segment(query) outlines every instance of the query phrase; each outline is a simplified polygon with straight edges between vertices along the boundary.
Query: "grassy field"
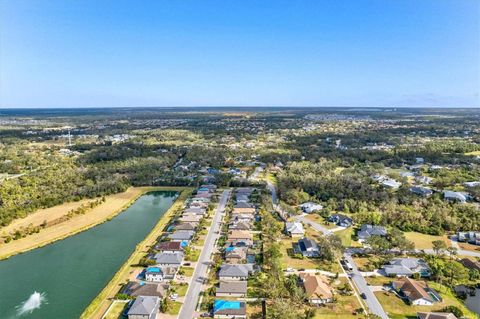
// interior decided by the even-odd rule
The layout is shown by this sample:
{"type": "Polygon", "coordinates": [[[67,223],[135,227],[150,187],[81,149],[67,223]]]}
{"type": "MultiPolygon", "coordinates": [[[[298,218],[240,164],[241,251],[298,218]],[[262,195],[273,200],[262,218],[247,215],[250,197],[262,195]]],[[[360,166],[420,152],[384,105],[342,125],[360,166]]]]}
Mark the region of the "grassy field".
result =
{"type": "Polygon", "coordinates": [[[170,315],[177,315],[180,311],[182,304],[182,303],[176,301],[172,301],[171,304],[171,305],[168,309],[166,313],[170,315]]]}
{"type": "Polygon", "coordinates": [[[334,232],[334,234],[340,237],[342,241],[343,246],[348,247],[359,247],[363,246],[357,241],[355,241],[352,239],[352,235],[354,234],[354,228],[352,227],[350,227],[343,230],[334,232]]]}
{"type": "Polygon", "coordinates": [[[416,249],[431,249],[432,247],[432,241],[439,240],[444,240],[448,247],[452,246],[450,241],[446,235],[442,236],[436,236],[418,233],[416,232],[405,232],[405,234],[406,238],[414,243],[416,249]]]}
{"type": "Polygon", "coordinates": [[[475,151],[471,152],[465,153],[465,155],[472,156],[480,156],[480,151],[475,151]]]}
{"type": "Polygon", "coordinates": [[[107,285],[82,313],[81,318],[101,318],[111,302],[110,299],[114,297],[121,285],[128,280],[132,265],[137,265],[141,258],[147,253],[149,248],[163,232],[163,228],[169,223],[171,218],[175,212],[181,208],[184,202],[190,195],[194,188],[183,188],[183,191],[170,208],[143,241],[137,245],[135,250],[129,258],[113,277],[107,285]]]}
{"type": "Polygon", "coordinates": [[[454,305],[460,308],[468,318],[475,318],[475,315],[471,312],[457,299],[453,295],[447,288],[435,283],[429,282],[429,285],[440,293],[443,299],[442,303],[436,303],[432,306],[413,306],[409,305],[392,293],[388,292],[375,292],[375,294],[390,318],[396,319],[399,318],[406,318],[410,317],[415,318],[416,313],[420,311],[437,311],[448,305],[454,305]]]}
{"type": "Polygon", "coordinates": [[[120,319],[125,317],[122,314],[124,310],[127,305],[127,303],[119,302],[115,302],[112,306],[108,312],[105,317],[105,319],[120,319]]]}
{"type": "MultiPolygon", "coordinates": [[[[108,196],[106,198],[106,202],[88,211],[82,215],[78,215],[66,221],[41,230],[39,233],[33,234],[21,239],[12,241],[8,243],[0,244],[0,260],[11,256],[20,253],[46,245],[55,241],[63,239],[79,232],[86,230],[111,218],[123,211],[137,199],[138,197],[147,192],[157,190],[182,190],[182,188],[168,187],[132,187],[125,192],[108,196]]],[[[79,206],[83,202],[75,202],[60,205],[47,209],[43,209],[31,214],[25,218],[15,221],[10,225],[0,230],[2,234],[18,227],[30,224],[37,225],[41,224],[44,220],[53,220],[66,214],[71,209],[79,206]]]]}
{"type": "Polygon", "coordinates": [[[192,267],[185,267],[183,266],[179,269],[184,272],[184,276],[189,277],[191,277],[192,276],[194,272],[194,268],[192,267]]]}

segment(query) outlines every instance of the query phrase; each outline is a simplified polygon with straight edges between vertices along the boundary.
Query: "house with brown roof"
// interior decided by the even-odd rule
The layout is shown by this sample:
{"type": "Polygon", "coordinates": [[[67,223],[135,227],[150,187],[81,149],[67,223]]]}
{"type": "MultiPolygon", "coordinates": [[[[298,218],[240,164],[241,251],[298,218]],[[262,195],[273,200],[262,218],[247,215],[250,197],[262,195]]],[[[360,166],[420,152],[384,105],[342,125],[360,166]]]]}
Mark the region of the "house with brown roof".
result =
{"type": "Polygon", "coordinates": [[[417,318],[420,319],[457,319],[457,318],[453,313],[433,312],[418,312],[417,314],[417,318]]]}
{"type": "Polygon", "coordinates": [[[174,227],[176,231],[177,230],[192,230],[192,231],[196,230],[197,224],[188,222],[184,222],[180,223],[174,227]]]}
{"type": "Polygon", "coordinates": [[[243,221],[238,221],[234,222],[231,222],[229,225],[229,229],[232,230],[250,230],[252,229],[252,225],[251,222],[243,221]]]}
{"type": "Polygon", "coordinates": [[[326,278],[324,276],[305,273],[300,275],[305,291],[306,296],[310,304],[316,305],[328,303],[333,301],[333,289],[329,285],[326,278]]]}
{"type": "Polygon", "coordinates": [[[130,281],[125,285],[121,291],[123,293],[133,297],[144,296],[156,296],[162,299],[166,294],[168,287],[169,286],[164,284],[158,283],[143,283],[130,281]]]}
{"type": "Polygon", "coordinates": [[[459,261],[463,264],[462,265],[469,269],[472,269],[480,271],[480,262],[478,261],[474,261],[470,259],[466,258],[464,258],[459,261]]]}
{"type": "Polygon", "coordinates": [[[247,254],[247,247],[234,247],[230,246],[225,249],[225,261],[230,264],[238,264],[245,263],[247,259],[246,260],[247,254]]]}
{"type": "Polygon", "coordinates": [[[165,242],[160,242],[153,248],[158,251],[162,253],[168,253],[183,252],[185,246],[181,243],[183,242],[175,241],[167,241],[165,242]]]}
{"type": "Polygon", "coordinates": [[[252,234],[248,231],[236,230],[230,230],[228,233],[227,240],[226,242],[234,246],[241,245],[248,246],[252,246],[253,244],[253,238],[252,234]]]}
{"type": "Polygon", "coordinates": [[[181,217],[179,218],[180,223],[181,222],[196,223],[198,226],[198,224],[202,218],[202,216],[197,215],[185,214],[181,216],[183,217],[181,217]]]}
{"type": "Polygon", "coordinates": [[[400,280],[393,282],[392,287],[402,296],[409,301],[410,304],[415,305],[419,305],[428,306],[432,305],[436,302],[440,302],[442,299],[438,293],[433,289],[428,286],[426,282],[422,281],[417,281],[407,277],[405,277],[400,280]]]}
{"type": "Polygon", "coordinates": [[[240,207],[236,208],[233,208],[232,214],[255,214],[255,208],[251,207],[240,207]]]}
{"type": "Polygon", "coordinates": [[[220,281],[219,287],[216,290],[216,296],[219,297],[245,297],[247,292],[247,281],[220,281]]]}

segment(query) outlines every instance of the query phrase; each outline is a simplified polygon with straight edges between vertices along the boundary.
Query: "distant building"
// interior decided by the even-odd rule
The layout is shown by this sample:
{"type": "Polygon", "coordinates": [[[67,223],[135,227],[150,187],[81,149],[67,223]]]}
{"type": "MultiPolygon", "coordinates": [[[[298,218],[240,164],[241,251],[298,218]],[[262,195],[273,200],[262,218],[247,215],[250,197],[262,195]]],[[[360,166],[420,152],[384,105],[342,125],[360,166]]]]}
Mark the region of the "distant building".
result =
{"type": "Polygon", "coordinates": [[[216,296],[219,297],[245,297],[247,292],[247,281],[220,281],[219,287],[216,290],[216,296]]]}
{"type": "Polygon", "coordinates": [[[316,211],[319,211],[323,209],[323,206],[319,204],[312,202],[308,202],[301,204],[300,207],[303,212],[308,214],[312,213],[316,211]]]}
{"type": "Polygon", "coordinates": [[[357,238],[358,236],[359,241],[364,241],[372,236],[386,236],[387,234],[386,228],[382,226],[378,226],[366,224],[365,223],[357,233],[357,238]]]}
{"type": "Polygon", "coordinates": [[[460,260],[460,261],[464,267],[469,268],[467,269],[472,269],[480,271],[480,261],[474,261],[470,259],[466,258],[464,258],[460,260]]]}
{"type": "Polygon", "coordinates": [[[433,178],[427,176],[419,175],[421,176],[416,176],[415,179],[417,182],[422,184],[429,185],[433,180],[433,178]]]}
{"type": "Polygon", "coordinates": [[[467,200],[467,195],[463,193],[459,192],[452,191],[448,190],[444,190],[446,191],[443,191],[444,199],[448,200],[449,201],[456,201],[461,203],[465,203],[467,200]]]}
{"type": "Polygon", "coordinates": [[[409,189],[410,192],[417,195],[425,197],[428,197],[432,195],[433,193],[433,192],[430,188],[418,186],[414,186],[409,189]]]}
{"type": "Polygon", "coordinates": [[[338,226],[343,227],[349,227],[353,225],[354,224],[353,219],[347,216],[340,214],[332,214],[328,219],[328,221],[334,223],[338,226]]]}
{"type": "Polygon", "coordinates": [[[466,242],[470,244],[476,245],[480,245],[480,232],[458,232],[457,235],[457,241],[462,242],[466,242]]]}
{"type": "Polygon", "coordinates": [[[450,313],[436,312],[417,312],[417,318],[420,319],[457,319],[457,318],[454,314],[450,313]]]}
{"type": "Polygon", "coordinates": [[[393,179],[385,179],[379,183],[386,188],[394,189],[398,189],[402,184],[399,182],[393,179]]]}

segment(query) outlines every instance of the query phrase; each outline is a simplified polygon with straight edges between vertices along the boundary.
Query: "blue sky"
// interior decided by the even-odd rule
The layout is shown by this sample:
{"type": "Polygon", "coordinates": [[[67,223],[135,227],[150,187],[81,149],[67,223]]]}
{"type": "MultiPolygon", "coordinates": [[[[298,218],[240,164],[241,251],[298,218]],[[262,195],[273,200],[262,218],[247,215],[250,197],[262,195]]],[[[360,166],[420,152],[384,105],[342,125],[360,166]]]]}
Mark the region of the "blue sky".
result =
{"type": "Polygon", "coordinates": [[[301,1],[197,0],[146,1],[0,0],[0,107],[70,107],[163,106],[398,106],[480,107],[480,0],[361,0],[301,1]]]}

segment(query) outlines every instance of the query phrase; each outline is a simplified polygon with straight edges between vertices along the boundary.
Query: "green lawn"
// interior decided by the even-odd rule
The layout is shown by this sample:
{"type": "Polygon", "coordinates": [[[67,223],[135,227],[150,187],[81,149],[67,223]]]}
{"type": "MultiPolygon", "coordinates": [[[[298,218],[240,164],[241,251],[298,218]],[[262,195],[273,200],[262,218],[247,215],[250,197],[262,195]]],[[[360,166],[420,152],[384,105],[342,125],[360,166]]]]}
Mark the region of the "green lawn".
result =
{"type": "Polygon", "coordinates": [[[187,261],[194,262],[198,261],[200,253],[200,250],[192,248],[189,252],[189,253],[185,255],[185,260],[187,261]]]}
{"type": "Polygon", "coordinates": [[[171,289],[175,291],[178,295],[180,297],[182,297],[186,295],[188,288],[188,284],[186,283],[182,283],[178,284],[173,284],[171,285],[171,289]]]}
{"type": "Polygon", "coordinates": [[[123,312],[125,308],[128,303],[120,302],[114,302],[113,306],[110,309],[105,317],[105,319],[119,319],[124,318],[122,315],[123,312]]]}
{"type": "Polygon", "coordinates": [[[182,272],[183,272],[184,276],[189,277],[191,277],[193,275],[194,269],[193,267],[186,267],[182,266],[179,271],[182,272]]]}
{"type": "Polygon", "coordinates": [[[450,241],[446,235],[442,236],[436,236],[424,234],[416,232],[406,232],[404,233],[406,237],[406,238],[414,243],[416,249],[432,249],[433,245],[432,246],[432,241],[438,240],[442,240],[447,244],[447,248],[451,246],[451,242],[450,241]]]}
{"type": "Polygon", "coordinates": [[[172,315],[178,315],[179,312],[181,308],[182,304],[182,303],[175,301],[171,301],[171,304],[169,308],[168,308],[166,313],[172,315]]]}
{"type": "MultiPolygon", "coordinates": [[[[364,318],[363,315],[354,314],[357,309],[361,307],[357,298],[355,295],[345,295],[345,296],[336,293],[335,298],[337,299],[336,302],[317,308],[316,312],[315,319],[326,318],[332,319],[337,318],[364,318]]],[[[343,287],[347,282],[347,278],[339,278],[331,285],[335,288],[339,287],[343,287]]]]}
{"type": "Polygon", "coordinates": [[[334,234],[340,237],[342,241],[343,246],[348,247],[361,247],[362,245],[358,242],[353,240],[352,237],[354,233],[354,228],[352,227],[350,227],[343,230],[334,232],[334,234]]]}

